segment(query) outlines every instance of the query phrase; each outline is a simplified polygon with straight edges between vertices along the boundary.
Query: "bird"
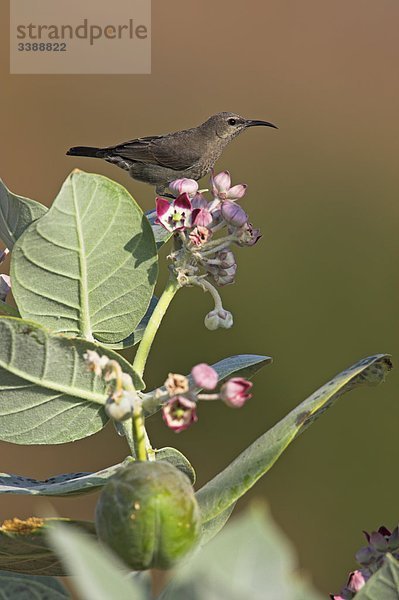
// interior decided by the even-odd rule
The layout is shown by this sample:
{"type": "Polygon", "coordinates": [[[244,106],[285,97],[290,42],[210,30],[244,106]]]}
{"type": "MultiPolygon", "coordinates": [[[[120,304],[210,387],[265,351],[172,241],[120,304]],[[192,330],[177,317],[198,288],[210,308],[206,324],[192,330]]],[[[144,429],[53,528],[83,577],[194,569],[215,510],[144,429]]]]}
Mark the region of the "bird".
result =
{"type": "Polygon", "coordinates": [[[277,129],[276,125],[267,121],[242,118],[239,114],[228,112],[221,112],[211,116],[199,126],[167,134],[142,137],[112,146],[102,148],[82,146],[71,147],[66,154],[72,156],[79,156],[99,158],[126,170],[133,179],[155,186],[157,194],[165,196],[169,183],[177,179],[186,178],[193,179],[197,181],[210,172],[225,148],[232,140],[248,128],[256,126],[265,126],[277,129]]]}

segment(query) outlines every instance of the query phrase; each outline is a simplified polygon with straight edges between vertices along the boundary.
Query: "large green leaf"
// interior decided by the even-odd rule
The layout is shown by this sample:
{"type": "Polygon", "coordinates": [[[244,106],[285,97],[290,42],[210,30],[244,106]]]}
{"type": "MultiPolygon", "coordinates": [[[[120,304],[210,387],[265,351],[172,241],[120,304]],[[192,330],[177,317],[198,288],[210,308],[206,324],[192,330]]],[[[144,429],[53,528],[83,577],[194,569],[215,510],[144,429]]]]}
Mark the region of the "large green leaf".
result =
{"type": "MultiPolygon", "coordinates": [[[[267,356],[243,354],[244,355],[237,355],[221,360],[211,366],[218,372],[220,383],[233,375],[245,377],[250,379],[262,368],[266,365],[272,363],[272,358],[267,356]]],[[[162,405],[154,395],[154,391],[143,395],[143,406],[146,416],[150,416],[160,409],[162,405]]],[[[188,375],[189,380],[192,384],[192,376],[188,375]]],[[[161,391],[165,391],[165,387],[160,387],[161,391]]]]}
{"type": "MultiPolygon", "coordinates": [[[[142,338],[145,330],[149,322],[153,312],[159,299],[153,296],[150,303],[146,313],[134,331],[128,337],[123,340],[119,342],[110,343],[106,343],[102,342],[104,346],[114,349],[122,349],[136,345],[142,338]]],[[[0,308],[1,310],[1,303],[0,308]]]]}
{"type": "Polygon", "coordinates": [[[399,561],[394,558],[393,556],[388,554],[385,558],[384,564],[382,566],[367,582],[363,588],[356,594],[356,600],[398,600],[399,596],[399,561]]]}
{"type": "Polygon", "coordinates": [[[31,576],[0,571],[0,598],[3,600],[27,600],[31,599],[38,600],[65,600],[71,598],[70,594],[58,580],[52,577],[31,576]]]}
{"type": "Polygon", "coordinates": [[[63,523],[65,531],[71,524],[95,537],[95,523],[83,521],[75,521],[67,519],[50,518],[52,519],[29,519],[25,521],[9,522],[4,522],[0,529],[0,569],[20,573],[45,576],[64,576],[66,572],[48,542],[47,534],[58,523],[63,523]]]}
{"type": "Polygon", "coordinates": [[[11,250],[17,240],[29,225],[47,213],[47,208],[43,205],[35,201],[13,194],[0,179],[0,238],[7,247],[11,250]]]}
{"type": "Polygon", "coordinates": [[[120,185],[102,176],[75,171],[68,178],[47,214],[28,228],[15,245],[11,263],[11,273],[14,297],[23,318],[31,319],[57,332],[63,332],[109,343],[119,342],[131,334],[145,314],[151,299],[157,273],[157,253],[153,234],[147,219],[129,193],[120,185]]]}
{"type": "Polygon", "coordinates": [[[228,508],[218,515],[212,519],[202,524],[202,534],[200,544],[201,547],[206,544],[218,534],[225,525],[230,517],[234,509],[235,504],[231,504],[228,508]]]}
{"type": "Polygon", "coordinates": [[[296,564],[293,551],[289,543],[264,510],[258,507],[233,520],[203,549],[198,552],[178,570],[175,578],[161,595],[159,600],[299,600],[321,600],[320,596],[311,587],[294,575],[296,564]]]}
{"type": "Polygon", "coordinates": [[[48,538],[63,563],[65,568],[73,578],[72,582],[81,600],[143,600],[147,597],[139,581],[134,578],[129,578],[127,569],[104,546],[100,546],[96,541],[76,530],[60,525],[48,531],[48,538]]]}
{"type": "Polygon", "coordinates": [[[344,393],[361,384],[369,383],[373,384],[378,383],[384,379],[385,375],[392,365],[388,355],[379,354],[362,360],[336,376],[293,410],[282,420],[252,444],[223,471],[202,487],[196,494],[202,513],[204,523],[212,519],[224,511],[233,503],[244,494],[268,471],[291,442],[333,404],[336,399],[344,393]]]}
{"type": "Polygon", "coordinates": [[[75,473],[62,474],[51,477],[44,481],[37,480],[17,475],[4,473],[0,473],[0,494],[34,495],[49,496],[59,496],[64,497],[69,496],[80,495],[96,491],[105,485],[108,481],[119,469],[132,461],[133,457],[128,457],[123,462],[101,470],[97,472],[75,473]]]}
{"type": "Polygon", "coordinates": [[[119,362],[123,371],[134,377],[134,372],[130,364],[119,355],[97,344],[80,339],[54,334],[36,324],[10,317],[0,317],[0,440],[23,444],[55,444],[69,442],[88,436],[102,429],[108,420],[103,407],[107,398],[107,384],[87,368],[83,355],[88,349],[95,350],[100,354],[104,354],[119,362]]]}

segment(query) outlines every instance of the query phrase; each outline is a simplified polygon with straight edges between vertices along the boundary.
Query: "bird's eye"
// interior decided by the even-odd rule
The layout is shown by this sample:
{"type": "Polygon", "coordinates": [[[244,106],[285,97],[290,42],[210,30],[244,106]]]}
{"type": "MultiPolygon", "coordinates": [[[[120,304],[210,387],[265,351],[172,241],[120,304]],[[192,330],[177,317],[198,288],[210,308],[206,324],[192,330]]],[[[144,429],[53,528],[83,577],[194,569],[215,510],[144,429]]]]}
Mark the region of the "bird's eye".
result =
{"type": "Polygon", "coordinates": [[[229,125],[233,126],[237,124],[237,119],[232,118],[228,119],[228,121],[229,125]]]}

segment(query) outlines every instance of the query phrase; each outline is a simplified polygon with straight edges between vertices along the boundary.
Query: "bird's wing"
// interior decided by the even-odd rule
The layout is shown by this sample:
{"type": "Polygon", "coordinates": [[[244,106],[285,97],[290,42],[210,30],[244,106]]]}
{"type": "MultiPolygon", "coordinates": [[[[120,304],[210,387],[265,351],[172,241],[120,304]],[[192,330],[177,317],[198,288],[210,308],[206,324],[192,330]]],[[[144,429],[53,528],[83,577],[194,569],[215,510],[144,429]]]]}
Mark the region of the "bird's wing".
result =
{"type": "Polygon", "coordinates": [[[165,136],[151,136],[135,139],[114,147],[111,149],[113,153],[128,160],[136,161],[158,165],[178,171],[186,170],[195,164],[202,156],[196,147],[192,148],[191,145],[184,143],[184,139],[174,139],[174,136],[165,136]]]}

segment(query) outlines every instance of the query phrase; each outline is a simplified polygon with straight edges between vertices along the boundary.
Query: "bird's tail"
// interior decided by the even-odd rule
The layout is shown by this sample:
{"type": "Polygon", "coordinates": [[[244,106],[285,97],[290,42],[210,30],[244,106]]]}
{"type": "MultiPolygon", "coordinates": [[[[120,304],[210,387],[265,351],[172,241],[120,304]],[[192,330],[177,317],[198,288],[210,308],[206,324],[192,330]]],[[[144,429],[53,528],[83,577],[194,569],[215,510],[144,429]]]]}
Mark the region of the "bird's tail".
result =
{"type": "Polygon", "coordinates": [[[78,147],[73,147],[68,150],[66,154],[73,156],[84,156],[89,157],[102,158],[106,155],[106,151],[103,149],[94,147],[76,146],[78,147]]]}

